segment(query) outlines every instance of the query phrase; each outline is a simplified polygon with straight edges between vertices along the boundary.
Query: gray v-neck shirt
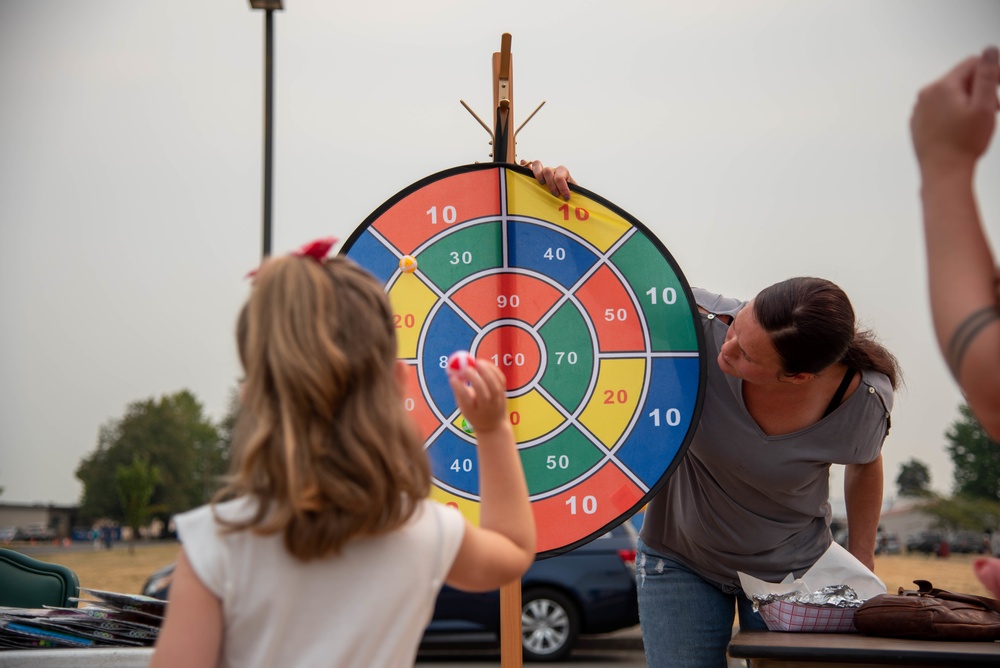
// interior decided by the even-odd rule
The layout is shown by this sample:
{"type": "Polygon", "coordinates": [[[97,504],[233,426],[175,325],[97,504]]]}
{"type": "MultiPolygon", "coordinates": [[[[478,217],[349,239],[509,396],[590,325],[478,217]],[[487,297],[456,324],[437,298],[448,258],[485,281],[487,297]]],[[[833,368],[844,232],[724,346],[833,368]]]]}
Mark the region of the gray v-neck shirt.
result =
{"type": "Polygon", "coordinates": [[[706,395],[697,431],[683,460],[647,508],[641,533],[642,541],[656,551],[679,560],[705,578],[726,585],[739,585],[737,570],[768,581],[780,581],[790,572],[798,577],[812,566],[830,545],[829,465],[870,463],[877,458],[888,431],[894,392],[887,377],[879,372],[863,371],[859,388],[832,413],[809,427],[790,434],[767,436],[746,410],[742,395],[742,380],[723,374],[716,361],[729,326],[715,315],[735,316],[747,303],[695,288],[695,301],[710,314],[700,316],[706,334],[707,378],[706,395]]]}

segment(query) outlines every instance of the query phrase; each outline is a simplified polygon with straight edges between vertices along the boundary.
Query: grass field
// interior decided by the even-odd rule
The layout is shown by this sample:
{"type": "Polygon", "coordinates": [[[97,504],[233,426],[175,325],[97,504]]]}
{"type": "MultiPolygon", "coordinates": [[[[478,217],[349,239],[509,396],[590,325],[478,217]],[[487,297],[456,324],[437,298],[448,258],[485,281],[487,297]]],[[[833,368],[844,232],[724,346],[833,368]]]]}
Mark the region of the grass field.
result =
{"type": "MultiPolygon", "coordinates": [[[[138,593],[149,574],[175,560],[178,548],[178,543],[166,542],[139,545],[131,555],[125,546],[117,544],[113,550],[52,552],[36,556],[41,560],[64,565],[76,572],[82,587],[127,593],[138,593]]],[[[977,595],[990,595],[975,577],[972,571],[974,556],[954,554],[946,558],[919,554],[902,554],[876,557],[876,574],[884,581],[890,593],[895,593],[899,586],[914,590],[913,579],[928,579],[936,587],[977,595]]]]}
{"type": "Polygon", "coordinates": [[[76,573],[82,587],[101,590],[134,594],[139,593],[146,578],[154,571],[175,561],[179,546],[178,542],[168,541],[137,546],[133,554],[129,554],[127,546],[117,543],[112,550],[84,551],[55,551],[32,556],[37,559],[66,566],[76,573]]]}

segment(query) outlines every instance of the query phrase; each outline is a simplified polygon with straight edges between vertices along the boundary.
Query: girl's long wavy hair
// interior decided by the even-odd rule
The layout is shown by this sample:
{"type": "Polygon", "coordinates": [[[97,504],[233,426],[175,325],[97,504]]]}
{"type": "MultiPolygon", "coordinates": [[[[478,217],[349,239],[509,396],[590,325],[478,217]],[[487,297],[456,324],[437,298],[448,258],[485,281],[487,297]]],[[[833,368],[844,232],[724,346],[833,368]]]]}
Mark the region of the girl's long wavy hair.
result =
{"type": "Polygon", "coordinates": [[[841,288],[829,280],[811,277],[796,277],[777,283],[761,291],[753,300],[754,316],[767,333],[781,360],[784,371],[789,374],[816,373],[839,361],[856,370],[872,370],[886,374],[894,390],[901,381],[901,373],[895,356],[878,342],[873,332],[857,329],[854,311],[849,299],[841,288]]]}
{"type": "Polygon", "coordinates": [[[288,256],[268,260],[256,276],[251,295],[236,324],[238,347],[245,374],[240,415],[234,434],[233,464],[227,483],[213,501],[248,495],[259,502],[253,518],[220,521],[228,531],[251,530],[264,536],[282,532],[286,549],[302,562],[338,553],[351,538],[388,532],[405,523],[430,489],[429,461],[405,411],[395,371],[397,348],[393,314],[381,284],[349,259],[336,257],[319,262],[309,257],[288,256]]]}

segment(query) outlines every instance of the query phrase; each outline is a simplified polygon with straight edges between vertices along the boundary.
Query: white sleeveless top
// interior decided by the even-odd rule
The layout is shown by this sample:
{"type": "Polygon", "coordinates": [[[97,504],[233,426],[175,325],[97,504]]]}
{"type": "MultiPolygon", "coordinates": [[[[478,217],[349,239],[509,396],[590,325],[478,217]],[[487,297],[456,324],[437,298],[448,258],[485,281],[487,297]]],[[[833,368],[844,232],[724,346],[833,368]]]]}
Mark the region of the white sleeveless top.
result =
{"type": "MultiPolygon", "coordinates": [[[[406,526],[383,536],[351,540],[339,556],[300,563],[285,550],[282,535],[260,536],[248,531],[220,534],[210,506],[203,506],[175,517],[185,553],[201,582],[221,600],[224,618],[224,637],[220,665],[244,668],[288,666],[354,667],[359,668],[413,666],[421,636],[432,615],[436,597],[460,547],[466,522],[458,511],[425,499],[406,526]]],[[[256,502],[243,498],[217,505],[216,512],[223,518],[247,517],[256,502]]]]}

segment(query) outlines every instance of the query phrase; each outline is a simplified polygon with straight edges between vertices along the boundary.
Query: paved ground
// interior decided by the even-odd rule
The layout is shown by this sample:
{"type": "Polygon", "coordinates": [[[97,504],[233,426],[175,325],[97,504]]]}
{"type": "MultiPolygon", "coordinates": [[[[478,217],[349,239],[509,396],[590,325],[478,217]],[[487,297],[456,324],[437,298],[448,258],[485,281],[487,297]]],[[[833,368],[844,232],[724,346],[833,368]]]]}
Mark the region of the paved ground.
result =
{"type": "MultiPolygon", "coordinates": [[[[639,627],[635,626],[614,633],[581,638],[575,650],[567,661],[543,664],[529,663],[525,666],[589,666],[593,668],[646,668],[646,664],[639,627]]],[[[417,665],[421,668],[454,668],[458,665],[493,666],[501,666],[499,651],[495,649],[472,650],[465,649],[445,649],[421,652],[418,658],[417,665]]]]}
{"type": "MultiPolygon", "coordinates": [[[[535,666],[588,666],[592,668],[647,668],[639,625],[610,634],[582,637],[569,659],[565,661],[547,664],[530,663],[524,664],[528,668],[535,666]]],[[[458,665],[470,665],[488,667],[501,665],[499,652],[495,649],[481,650],[454,649],[431,652],[422,652],[418,657],[417,665],[421,668],[454,668],[458,665]]],[[[745,668],[745,661],[729,658],[727,668],[745,668]]]]}

